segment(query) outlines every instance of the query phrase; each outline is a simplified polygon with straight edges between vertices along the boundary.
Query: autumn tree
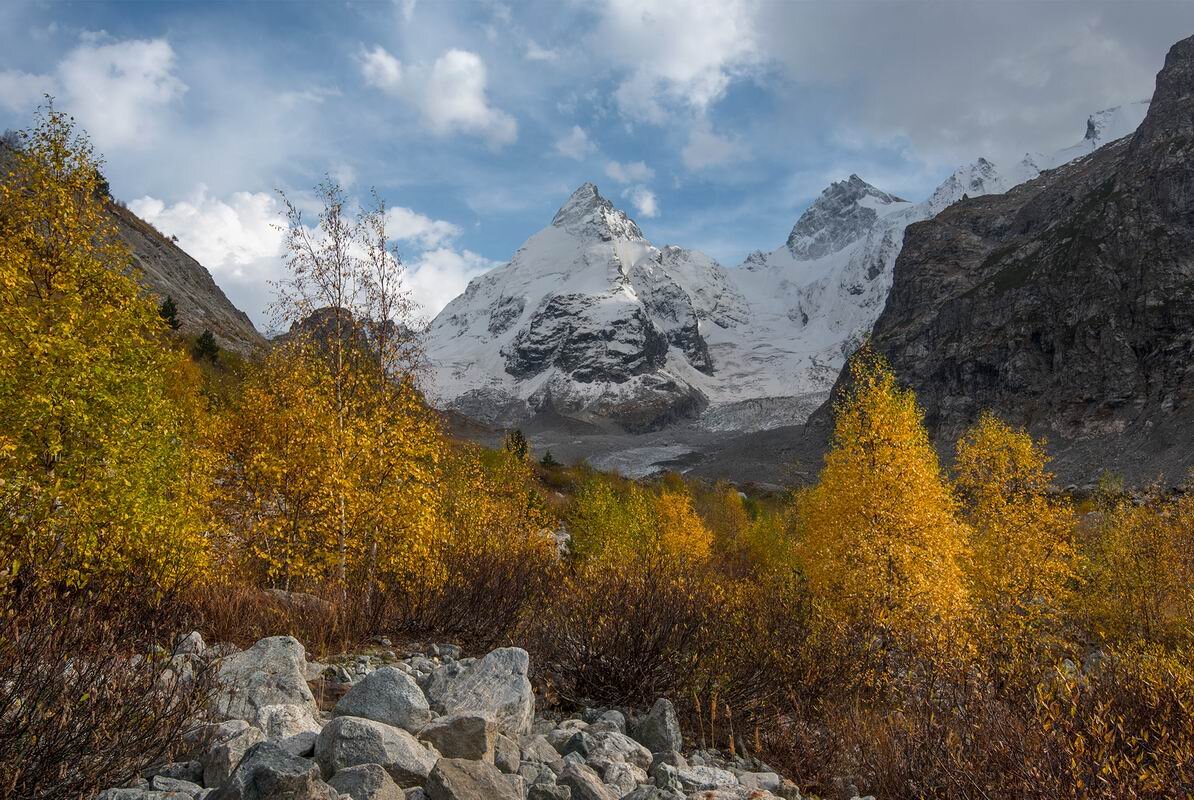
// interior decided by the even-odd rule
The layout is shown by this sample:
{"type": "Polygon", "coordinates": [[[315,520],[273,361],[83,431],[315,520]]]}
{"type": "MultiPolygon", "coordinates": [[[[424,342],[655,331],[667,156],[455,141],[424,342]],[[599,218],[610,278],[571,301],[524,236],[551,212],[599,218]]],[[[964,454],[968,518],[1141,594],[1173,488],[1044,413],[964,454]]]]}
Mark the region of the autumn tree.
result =
{"type": "Polygon", "coordinates": [[[38,578],[78,586],[102,575],[132,576],[162,585],[200,566],[206,550],[199,510],[189,504],[197,495],[181,482],[196,474],[180,392],[181,358],[165,345],[165,325],[153,300],[142,292],[133,276],[131,254],[120,240],[99,181],[99,163],[86,137],[75,129],[71,119],[50,107],[41,112],[35,128],[20,135],[20,144],[0,157],[5,174],[0,192],[0,434],[0,573],[23,582],[38,578]]]}
{"type": "Polygon", "coordinates": [[[1058,630],[1074,574],[1073,511],[1068,501],[1052,493],[1044,445],[1021,430],[1014,429],[988,412],[958,442],[956,461],[956,485],[970,528],[966,574],[982,649],[1002,669],[1042,643],[1042,639],[1058,630]]]}
{"type": "Polygon", "coordinates": [[[836,405],[834,436],[817,484],[798,496],[799,557],[820,607],[834,620],[876,626],[881,643],[896,639],[924,640],[959,618],[968,603],[959,563],[964,551],[965,525],[959,520],[957,505],[943,477],[913,393],[900,387],[885,361],[866,346],[850,360],[850,387],[836,405]]]}

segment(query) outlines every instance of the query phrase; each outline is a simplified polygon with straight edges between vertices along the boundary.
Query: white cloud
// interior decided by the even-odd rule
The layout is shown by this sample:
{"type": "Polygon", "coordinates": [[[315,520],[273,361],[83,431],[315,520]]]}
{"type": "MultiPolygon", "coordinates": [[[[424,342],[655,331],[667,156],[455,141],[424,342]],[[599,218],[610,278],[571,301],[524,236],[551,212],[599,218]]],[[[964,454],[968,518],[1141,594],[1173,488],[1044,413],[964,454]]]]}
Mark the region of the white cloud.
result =
{"type": "Polygon", "coordinates": [[[440,55],[430,67],[419,64],[405,70],[397,59],[379,46],[361,56],[361,73],[368,84],[391,94],[402,96],[406,101],[418,108],[427,126],[438,135],[460,132],[480,136],[496,146],[511,144],[517,137],[517,123],[509,114],[490,105],[487,95],[488,78],[485,63],[476,53],[459,49],[450,49],[440,55]]]}
{"type": "Polygon", "coordinates": [[[708,127],[703,125],[695,128],[691,131],[689,139],[681,154],[684,164],[690,169],[698,170],[713,166],[717,166],[744,158],[746,154],[744,149],[738,142],[715,133],[708,127]]]}
{"type": "Polygon", "coordinates": [[[410,242],[425,248],[435,248],[458,236],[461,231],[458,225],[442,220],[436,220],[405,207],[396,207],[388,210],[386,215],[387,233],[396,240],[410,242]]]}
{"type": "Polygon", "coordinates": [[[595,151],[596,147],[589,137],[585,130],[578,125],[574,125],[568,133],[555,142],[555,149],[559,154],[572,159],[581,160],[595,151]]]}
{"type": "Polygon", "coordinates": [[[81,121],[101,150],[142,145],[156,137],[168,107],[187,91],[187,86],[175,75],[176,63],[173,48],[165,39],[133,40],[106,42],[100,37],[90,37],[69,53],[59,66],[58,71],[65,107],[81,121]]]}
{"type": "Polygon", "coordinates": [[[462,292],[472,278],[500,264],[466,249],[461,251],[443,247],[427,251],[408,263],[408,278],[413,297],[423,310],[430,316],[434,316],[450,301],[462,292]]]}
{"type": "Polygon", "coordinates": [[[605,174],[618,183],[639,183],[650,180],[654,177],[654,171],[641,161],[623,163],[616,161],[609,161],[605,166],[605,174]]]}
{"type": "Polygon", "coordinates": [[[627,116],[657,124],[667,120],[667,106],[679,104],[701,113],[723,96],[732,79],[760,61],[756,23],[756,4],[750,0],[610,0],[592,40],[595,49],[610,56],[630,72],[614,93],[620,109],[627,116]]]}
{"type": "Polygon", "coordinates": [[[55,90],[55,81],[51,76],[26,73],[16,70],[0,70],[0,104],[17,113],[25,112],[37,106],[46,94],[52,94],[55,90]]]}
{"type": "Polygon", "coordinates": [[[526,46],[525,56],[527,60],[543,62],[553,62],[559,60],[559,54],[556,50],[542,47],[532,40],[528,39],[526,46]]]}
{"type": "Polygon", "coordinates": [[[511,143],[517,138],[517,125],[514,119],[504,112],[489,105],[486,95],[487,76],[485,64],[477,54],[468,51],[451,49],[439,57],[433,65],[423,97],[423,112],[433,130],[442,133],[458,130],[480,135],[497,145],[511,143]]]}
{"type": "Polygon", "coordinates": [[[399,89],[402,79],[402,67],[401,62],[379,45],[370,50],[366,51],[359,57],[362,74],[367,84],[387,92],[395,92],[399,89]]]}
{"type": "Polygon", "coordinates": [[[638,215],[648,218],[655,218],[659,212],[657,198],[654,192],[643,186],[635,186],[623,191],[623,197],[627,198],[634,206],[638,215]]]}

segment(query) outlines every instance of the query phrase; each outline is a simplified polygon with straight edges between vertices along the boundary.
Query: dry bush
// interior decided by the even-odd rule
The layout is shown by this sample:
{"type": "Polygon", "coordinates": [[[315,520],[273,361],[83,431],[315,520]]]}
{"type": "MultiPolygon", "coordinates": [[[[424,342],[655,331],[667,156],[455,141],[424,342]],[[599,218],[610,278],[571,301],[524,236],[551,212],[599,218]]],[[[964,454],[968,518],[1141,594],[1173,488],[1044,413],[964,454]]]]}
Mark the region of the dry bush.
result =
{"type": "Polygon", "coordinates": [[[226,581],[197,584],[182,593],[179,600],[189,626],[200,631],[210,641],[230,642],[246,648],[265,636],[290,635],[302,642],[312,657],[343,652],[364,641],[374,632],[374,609],[368,598],[354,594],[346,595],[331,588],[312,593],[288,592],[258,588],[245,582],[226,581]]]}
{"type": "Polygon", "coordinates": [[[574,565],[553,590],[526,635],[526,645],[532,656],[532,664],[557,697],[570,704],[645,705],[662,696],[680,697],[696,676],[706,644],[706,624],[717,601],[716,588],[704,572],[662,555],[645,555],[612,563],[600,561],[574,565]]]}
{"type": "Polygon", "coordinates": [[[171,645],[174,632],[169,613],[145,613],[148,605],[121,600],[121,607],[93,600],[72,600],[27,594],[19,599],[8,596],[0,613],[0,796],[33,800],[70,800],[90,796],[103,788],[128,782],[147,766],[168,759],[183,732],[205,712],[212,675],[200,666],[191,677],[175,678],[164,650],[154,650],[152,645],[171,645]]]}
{"type": "Polygon", "coordinates": [[[379,597],[373,624],[377,630],[401,636],[439,638],[479,650],[517,642],[519,630],[532,610],[540,606],[543,598],[555,581],[559,570],[554,541],[536,533],[529,537],[494,537],[480,543],[470,543],[449,539],[440,542],[433,559],[440,567],[439,575],[430,575],[395,586],[379,597]]]}

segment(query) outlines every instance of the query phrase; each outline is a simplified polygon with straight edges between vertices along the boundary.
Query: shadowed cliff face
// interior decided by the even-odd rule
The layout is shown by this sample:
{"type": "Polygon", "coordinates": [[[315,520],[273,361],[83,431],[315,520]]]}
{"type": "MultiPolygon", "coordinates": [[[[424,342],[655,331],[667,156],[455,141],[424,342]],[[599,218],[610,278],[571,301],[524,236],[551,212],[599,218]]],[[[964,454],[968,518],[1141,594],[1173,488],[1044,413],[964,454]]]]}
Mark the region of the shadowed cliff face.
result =
{"type": "Polygon", "coordinates": [[[1173,46],[1159,75],[1148,116],[1135,134],[1006,193],[962,201],[933,219],[908,227],[890,295],[873,332],[874,345],[889,357],[899,377],[917,391],[930,428],[945,451],[985,407],[1050,439],[1062,480],[1086,482],[1105,469],[1135,480],[1148,480],[1163,472],[1169,482],[1179,482],[1194,463],[1194,148],[1194,41],[1191,37],[1173,46]]]}

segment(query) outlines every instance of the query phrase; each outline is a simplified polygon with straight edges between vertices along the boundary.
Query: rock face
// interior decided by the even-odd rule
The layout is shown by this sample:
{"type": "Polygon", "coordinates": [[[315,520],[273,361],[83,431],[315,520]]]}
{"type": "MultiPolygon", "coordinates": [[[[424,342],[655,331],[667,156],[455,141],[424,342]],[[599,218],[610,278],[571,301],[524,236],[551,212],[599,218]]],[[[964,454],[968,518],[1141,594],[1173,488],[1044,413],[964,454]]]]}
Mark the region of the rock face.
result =
{"type": "Polygon", "coordinates": [[[170,296],[175,301],[181,333],[196,335],[210,329],[220,346],[244,354],[262,351],[267,344],[245,313],[233,306],[206,268],[158,231],[127,208],[112,204],[111,211],[117,223],[120,238],[130,247],[143,284],[160,299],[170,296]]]}
{"type": "Polygon", "coordinates": [[[427,686],[427,694],[433,709],[442,714],[480,713],[492,715],[499,731],[514,736],[529,733],[534,714],[534,696],[528,676],[529,657],[526,651],[519,648],[503,648],[491,652],[482,659],[466,666],[450,665],[442,667],[433,674],[427,686]]]}
{"type": "Polygon", "coordinates": [[[888,304],[875,326],[873,342],[890,359],[899,377],[914,387],[926,411],[926,421],[945,450],[984,408],[1048,438],[1058,458],[1054,465],[1063,481],[1091,481],[1106,467],[1134,481],[1150,480],[1159,472],[1180,481],[1194,451],[1194,121],[1194,38],[1174,45],[1158,77],[1153,102],[1136,133],[1002,195],[973,198],[950,207],[934,219],[908,228],[888,304]]]}

